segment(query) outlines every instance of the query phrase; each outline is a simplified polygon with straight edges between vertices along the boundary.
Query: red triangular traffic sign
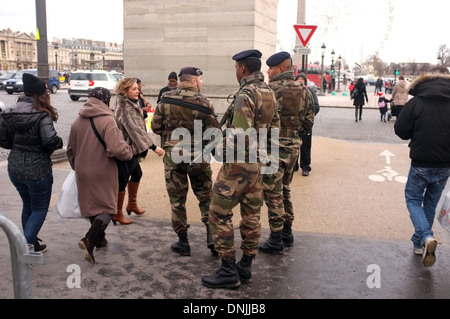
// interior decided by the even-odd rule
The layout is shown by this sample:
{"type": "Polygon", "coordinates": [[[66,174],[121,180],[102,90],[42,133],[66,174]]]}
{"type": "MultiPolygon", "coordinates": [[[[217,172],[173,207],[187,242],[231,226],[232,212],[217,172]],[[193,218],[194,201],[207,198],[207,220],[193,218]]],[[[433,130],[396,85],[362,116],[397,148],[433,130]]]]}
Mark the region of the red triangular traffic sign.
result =
{"type": "Polygon", "coordinates": [[[317,26],[307,25],[294,25],[294,28],[303,46],[306,47],[306,46],[317,28],[317,26]]]}

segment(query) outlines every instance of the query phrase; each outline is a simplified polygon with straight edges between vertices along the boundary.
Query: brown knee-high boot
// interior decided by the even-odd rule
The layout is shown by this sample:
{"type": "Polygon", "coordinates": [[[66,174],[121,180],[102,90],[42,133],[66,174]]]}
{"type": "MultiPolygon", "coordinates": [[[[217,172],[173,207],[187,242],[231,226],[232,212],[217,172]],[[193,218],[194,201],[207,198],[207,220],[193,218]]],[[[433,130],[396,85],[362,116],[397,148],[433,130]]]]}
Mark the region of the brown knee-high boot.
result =
{"type": "Polygon", "coordinates": [[[133,223],[133,220],[126,219],[124,215],[122,210],[126,192],[124,191],[118,193],[118,200],[117,211],[115,215],[113,216],[112,221],[115,226],[117,222],[117,221],[122,224],[129,224],[133,223]]]}
{"type": "Polygon", "coordinates": [[[128,203],[126,209],[126,210],[129,216],[133,211],[136,214],[140,215],[145,213],[145,210],[139,208],[137,204],[137,195],[139,187],[140,182],[129,182],[128,185],[128,203]]]}

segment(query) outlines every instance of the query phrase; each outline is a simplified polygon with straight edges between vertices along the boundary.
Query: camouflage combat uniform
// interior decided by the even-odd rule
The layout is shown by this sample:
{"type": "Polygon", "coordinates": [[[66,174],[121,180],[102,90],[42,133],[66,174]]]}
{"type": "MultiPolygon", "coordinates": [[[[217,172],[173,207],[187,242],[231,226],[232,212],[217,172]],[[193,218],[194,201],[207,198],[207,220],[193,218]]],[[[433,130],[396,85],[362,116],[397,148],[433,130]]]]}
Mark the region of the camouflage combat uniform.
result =
{"type": "Polygon", "coordinates": [[[290,192],[290,184],[293,178],[294,166],[297,160],[299,154],[299,150],[302,142],[298,132],[311,130],[314,122],[313,103],[313,98],[307,87],[294,80],[294,75],[293,71],[287,71],[274,76],[273,80],[269,84],[275,93],[278,104],[280,120],[279,145],[279,162],[278,171],[273,174],[265,174],[262,179],[263,183],[264,197],[265,202],[268,208],[268,215],[271,232],[275,233],[279,233],[283,230],[284,223],[292,224],[294,219],[294,215],[290,192]]]}
{"type": "MultiPolygon", "coordinates": [[[[215,128],[218,124],[215,116],[181,106],[177,105],[160,102],[156,108],[151,124],[152,130],[154,133],[161,136],[161,143],[165,151],[164,160],[165,182],[171,205],[171,216],[173,229],[177,234],[188,231],[189,226],[186,211],[186,199],[190,182],[193,191],[199,202],[199,206],[201,213],[201,220],[206,226],[209,222],[208,215],[209,207],[212,195],[212,170],[210,164],[202,160],[200,163],[194,162],[194,120],[201,121],[202,136],[204,131],[209,128],[215,128]],[[188,130],[191,138],[192,152],[191,161],[178,163],[172,157],[172,150],[181,140],[176,133],[172,140],[172,132],[178,128],[184,128],[188,130]]],[[[189,102],[208,109],[214,113],[214,108],[212,104],[205,96],[198,92],[197,88],[188,82],[181,82],[176,90],[171,91],[165,94],[164,97],[174,98],[189,102]]]]}
{"type": "MultiPolygon", "coordinates": [[[[234,229],[232,221],[233,213],[232,209],[239,204],[242,219],[240,223],[240,232],[242,239],[241,248],[246,255],[253,256],[258,252],[258,245],[261,233],[260,212],[262,201],[261,162],[257,161],[253,162],[249,160],[249,142],[246,138],[245,153],[245,163],[231,162],[225,162],[226,157],[224,153],[224,163],[219,172],[213,187],[213,195],[209,213],[210,225],[215,244],[215,248],[222,260],[235,260],[237,247],[234,238],[234,229]]],[[[255,72],[240,80],[240,89],[236,95],[231,113],[226,123],[227,128],[246,130],[253,127],[258,132],[258,128],[269,128],[271,123],[276,106],[276,101],[273,92],[264,81],[264,75],[260,72],[255,72]]],[[[225,140],[229,139],[228,135],[225,140]]]]}

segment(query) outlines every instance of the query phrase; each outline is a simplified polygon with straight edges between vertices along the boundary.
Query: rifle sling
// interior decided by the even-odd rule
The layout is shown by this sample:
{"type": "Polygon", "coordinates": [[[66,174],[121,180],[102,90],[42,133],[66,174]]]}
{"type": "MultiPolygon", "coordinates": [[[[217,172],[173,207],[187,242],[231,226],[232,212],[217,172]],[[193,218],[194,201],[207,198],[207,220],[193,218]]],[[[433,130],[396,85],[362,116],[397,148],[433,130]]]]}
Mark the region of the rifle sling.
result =
{"type": "Polygon", "coordinates": [[[161,103],[173,104],[188,108],[194,110],[201,112],[206,114],[215,116],[214,112],[213,111],[209,109],[196,104],[185,101],[180,99],[176,99],[167,97],[163,97],[160,102],[161,103]]]}

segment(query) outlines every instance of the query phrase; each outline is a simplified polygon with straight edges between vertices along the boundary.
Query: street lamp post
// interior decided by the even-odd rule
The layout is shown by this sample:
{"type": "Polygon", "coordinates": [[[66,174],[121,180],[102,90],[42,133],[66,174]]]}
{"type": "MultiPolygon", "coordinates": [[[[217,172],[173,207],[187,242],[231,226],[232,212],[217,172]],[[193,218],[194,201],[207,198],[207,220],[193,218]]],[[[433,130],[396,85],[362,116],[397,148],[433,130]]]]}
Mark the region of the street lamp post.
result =
{"type": "Polygon", "coordinates": [[[75,56],[74,54],[75,60],[75,70],[77,70],[78,66],[78,53],[77,55],[78,51],[76,47],[75,56]]]}
{"type": "Polygon", "coordinates": [[[102,70],[105,70],[105,51],[106,53],[105,49],[101,49],[103,50],[101,51],[103,56],[102,57],[102,70]]]}
{"type": "Polygon", "coordinates": [[[57,73],[58,71],[58,53],[57,55],[58,46],[56,45],[54,46],[55,52],[55,66],[57,73]]]}
{"type": "Polygon", "coordinates": [[[321,59],[322,57],[321,64],[321,81],[319,87],[319,95],[325,95],[326,89],[323,84],[324,82],[324,56],[326,48],[325,44],[324,43],[321,47],[321,59]]]}
{"type": "Polygon", "coordinates": [[[20,68],[20,57],[19,53],[16,54],[17,64],[17,70],[21,69],[20,68]]]}
{"type": "Polygon", "coordinates": [[[341,64],[342,60],[341,55],[339,55],[338,60],[338,87],[337,92],[341,92],[340,87],[340,76],[341,64]]]}
{"type": "MultiPolygon", "coordinates": [[[[439,60],[440,60],[442,66],[443,64],[443,58],[441,54],[439,54],[437,58],[439,60]]],[[[439,65],[439,62],[438,63],[439,65]]]]}
{"type": "Polygon", "coordinates": [[[331,85],[329,86],[330,88],[330,94],[333,90],[334,92],[334,59],[335,53],[334,48],[331,53],[332,62],[331,63],[331,85]]]}

